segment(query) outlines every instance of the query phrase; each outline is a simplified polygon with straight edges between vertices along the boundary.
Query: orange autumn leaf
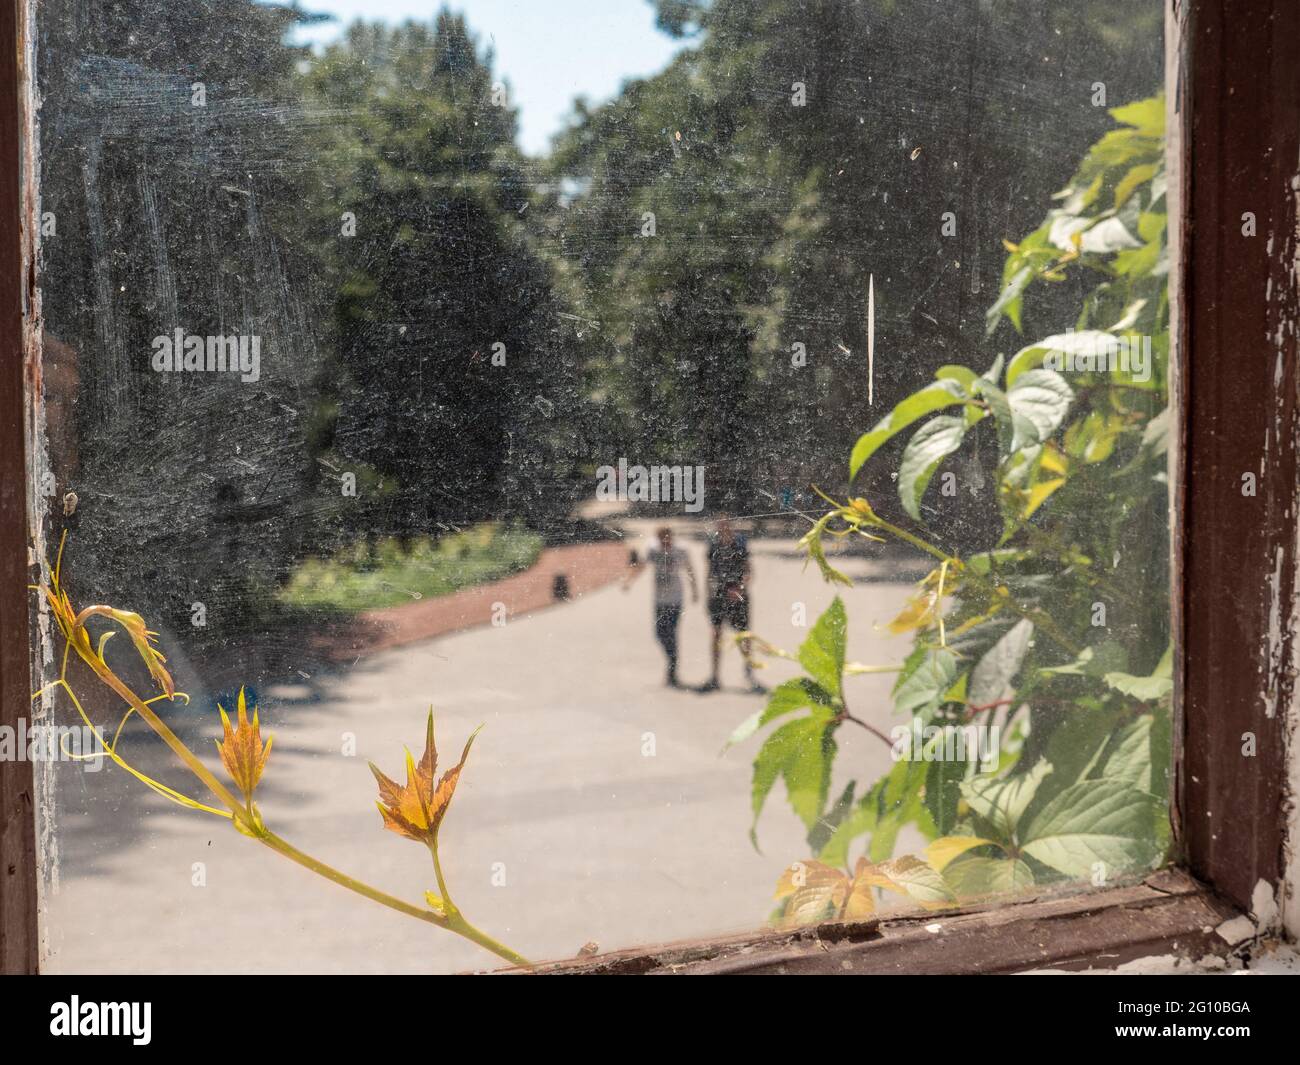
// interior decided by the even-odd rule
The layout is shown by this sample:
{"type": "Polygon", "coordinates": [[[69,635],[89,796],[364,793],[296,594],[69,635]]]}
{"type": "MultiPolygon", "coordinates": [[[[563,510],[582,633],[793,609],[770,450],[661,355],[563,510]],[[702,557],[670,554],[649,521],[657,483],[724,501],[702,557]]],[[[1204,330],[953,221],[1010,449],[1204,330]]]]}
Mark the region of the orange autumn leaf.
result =
{"type": "Polygon", "coordinates": [[[238,695],[237,712],[237,724],[233,728],[225,710],[218,704],[223,726],[223,740],[216,742],[224,767],[244,796],[245,801],[249,802],[264,770],[270,752],[272,739],[268,738],[263,747],[260,735],[260,725],[257,708],[254,707],[252,721],[248,721],[245,692],[242,686],[238,695]]]}
{"type": "Polygon", "coordinates": [[[134,612],[108,608],[107,615],[117,622],[124,628],[152,677],[169,697],[175,697],[175,688],[171,677],[163,664],[166,660],[163,656],[153,645],[152,640],[159,634],[148,629],[144,620],[140,615],[134,612]]]}
{"type": "Polygon", "coordinates": [[[97,647],[93,645],[86,626],[90,617],[104,617],[116,622],[125,630],[152,677],[169,698],[175,698],[176,692],[173,681],[164,664],[166,660],[152,643],[158,633],[148,629],[144,619],[137,613],[101,605],[92,605],[78,612],[59,580],[62,557],[61,542],[59,562],[54,569],[49,584],[38,586],[46,599],[56,623],[65,638],[84,661],[99,673],[99,667],[108,668],[103,656],[104,645],[114,632],[110,631],[101,636],[97,647]]]}
{"type": "Polygon", "coordinates": [[[795,863],[784,871],[778,883],[774,898],[785,901],[783,913],[785,921],[796,924],[813,923],[824,920],[841,920],[858,921],[870,918],[875,912],[874,900],[870,891],[871,883],[864,873],[864,862],[860,859],[854,877],[813,859],[795,863]]]}
{"type": "Polygon", "coordinates": [[[434,842],[457,785],[459,776],[478,731],[472,733],[465,745],[460,761],[443,775],[435,787],[434,778],[437,767],[437,755],[434,734],[433,712],[431,708],[427,724],[426,748],[420,762],[416,764],[408,749],[406,753],[406,785],[402,786],[384,774],[371,762],[370,767],[378,783],[380,799],[377,805],[383,817],[384,827],[406,838],[429,844],[434,842]]]}
{"type": "Polygon", "coordinates": [[[851,874],[811,859],[794,863],[785,870],[779,880],[774,898],[783,902],[782,918],[785,923],[799,925],[828,921],[862,921],[870,919],[877,911],[872,888],[879,888],[905,895],[929,910],[951,905],[955,896],[938,871],[915,856],[905,855],[880,864],[873,864],[863,857],[859,858],[851,874]]]}

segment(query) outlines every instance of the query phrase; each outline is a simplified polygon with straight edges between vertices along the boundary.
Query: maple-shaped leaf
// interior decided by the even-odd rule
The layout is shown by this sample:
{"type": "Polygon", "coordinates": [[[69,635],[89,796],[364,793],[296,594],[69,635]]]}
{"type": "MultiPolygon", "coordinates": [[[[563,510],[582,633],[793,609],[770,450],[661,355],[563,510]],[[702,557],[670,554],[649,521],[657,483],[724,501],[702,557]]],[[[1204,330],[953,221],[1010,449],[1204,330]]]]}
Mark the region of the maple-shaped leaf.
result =
{"type": "Polygon", "coordinates": [[[378,783],[380,798],[377,805],[383,817],[384,827],[406,838],[429,844],[433,842],[453,796],[460,774],[478,730],[471,734],[465,745],[460,761],[443,775],[435,787],[434,780],[437,764],[433,714],[430,709],[427,725],[426,748],[417,766],[408,748],[406,752],[406,785],[402,786],[387,776],[371,762],[370,767],[378,783]]]}
{"type": "Polygon", "coordinates": [[[268,738],[264,747],[260,735],[260,725],[257,708],[254,707],[252,721],[248,721],[245,692],[241,686],[237,703],[237,723],[233,728],[227,713],[219,704],[218,708],[223,724],[223,740],[216,743],[222,762],[232,779],[243,794],[246,802],[251,802],[252,795],[265,768],[271,747],[272,738],[268,738]]]}

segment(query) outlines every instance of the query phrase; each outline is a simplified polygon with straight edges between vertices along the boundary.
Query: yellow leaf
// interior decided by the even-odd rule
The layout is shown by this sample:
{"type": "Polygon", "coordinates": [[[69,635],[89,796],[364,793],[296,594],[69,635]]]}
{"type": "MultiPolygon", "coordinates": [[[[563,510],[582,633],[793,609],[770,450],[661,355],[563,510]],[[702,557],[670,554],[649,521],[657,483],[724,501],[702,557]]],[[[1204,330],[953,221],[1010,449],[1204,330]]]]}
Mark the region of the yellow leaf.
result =
{"type": "Polygon", "coordinates": [[[1054,478],[1049,480],[1037,482],[1030,491],[1023,514],[1025,518],[1032,516],[1037,509],[1057,490],[1066,483],[1065,478],[1054,478]]]}
{"type": "Polygon", "coordinates": [[[1049,442],[1044,448],[1039,464],[1041,469],[1064,476],[1067,472],[1067,467],[1065,459],[1055,445],[1049,442]]]}
{"type": "Polygon", "coordinates": [[[924,628],[930,624],[934,615],[935,597],[932,592],[925,591],[911,597],[904,608],[886,627],[890,632],[897,635],[924,628]]]}
{"type": "Polygon", "coordinates": [[[152,638],[158,634],[148,629],[142,617],[138,613],[111,608],[107,608],[105,613],[124,628],[154,680],[159,684],[169,697],[174,696],[175,690],[172,679],[163,664],[166,660],[152,645],[152,638]]]}
{"type": "Polygon", "coordinates": [[[937,838],[926,847],[927,857],[931,866],[941,872],[953,860],[962,854],[976,847],[992,844],[992,841],[978,837],[949,836],[937,838]]]}
{"type": "Polygon", "coordinates": [[[241,686],[237,702],[237,725],[233,727],[225,710],[218,705],[223,727],[223,740],[216,743],[223,765],[244,796],[246,802],[250,802],[268,760],[273,738],[268,738],[264,747],[261,740],[257,707],[253,709],[252,721],[248,721],[245,691],[241,686]]]}
{"type": "Polygon", "coordinates": [[[782,916],[785,922],[793,924],[806,924],[839,917],[849,894],[850,882],[846,873],[811,859],[794,863],[785,870],[778,882],[774,898],[785,901],[782,916]]]}
{"type": "Polygon", "coordinates": [[[853,921],[861,921],[873,916],[875,912],[875,903],[870,884],[855,878],[851,886],[848,896],[843,908],[843,919],[853,921]]]}

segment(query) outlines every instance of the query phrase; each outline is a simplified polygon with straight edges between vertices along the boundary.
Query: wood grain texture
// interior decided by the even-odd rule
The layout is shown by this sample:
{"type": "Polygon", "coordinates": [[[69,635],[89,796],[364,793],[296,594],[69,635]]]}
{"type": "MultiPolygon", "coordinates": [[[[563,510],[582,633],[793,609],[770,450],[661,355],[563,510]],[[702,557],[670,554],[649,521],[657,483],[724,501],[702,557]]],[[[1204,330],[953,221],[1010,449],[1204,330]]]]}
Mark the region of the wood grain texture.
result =
{"type": "Polygon", "coordinates": [[[1292,613],[1296,594],[1298,480],[1297,331],[1300,326],[1300,290],[1297,286],[1297,198],[1300,194],[1300,5],[1291,0],[1188,0],[1176,6],[1185,31],[1186,67],[1180,95],[1190,107],[1190,121],[1184,121],[1181,357],[1185,455],[1177,488],[1181,502],[1181,569],[1176,583],[1182,639],[1181,690],[1183,714],[1176,822],[1190,871],[1246,910],[1260,881],[1276,888],[1283,868],[1286,723],[1294,698],[1292,613]],[[1254,737],[1254,756],[1243,753],[1249,737],[1254,737]],[[1250,475],[1255,494],[1243,493],[1250,475]]]}
{"type": "Polygon", "coordinates": [[[1025,901],[951,911],[910,914],[854,924],[829,925],[620,952],[540,966],[540,973],[555,975],[619,975],[814,974],[917,975],[1010,973],[1041,968],[1069,969],[1108,968],[1142,957],[1170,955],[1191,959],[1229,955],[1232,946],[1213,930],[1238,912],[1181,871],[1167,870],[1134,884],[1097,892],[1037,896],[1025,901]]]}
{"type": "MultiPolygon", "coordinates": [[[[30,706],[27,479],[25,458],[26,392],[28,321],[34,287],[26,222],[31,206],[23,186],[32,180],[32,169],[24,164],[25,86],[25,0],[4,0],[0,5],[0,725],[15,726],[30,706]]],[[[0,761],[0,973],[35,973],[38,965],[37,889],[33,767],[28,760],[0,761]]]]}

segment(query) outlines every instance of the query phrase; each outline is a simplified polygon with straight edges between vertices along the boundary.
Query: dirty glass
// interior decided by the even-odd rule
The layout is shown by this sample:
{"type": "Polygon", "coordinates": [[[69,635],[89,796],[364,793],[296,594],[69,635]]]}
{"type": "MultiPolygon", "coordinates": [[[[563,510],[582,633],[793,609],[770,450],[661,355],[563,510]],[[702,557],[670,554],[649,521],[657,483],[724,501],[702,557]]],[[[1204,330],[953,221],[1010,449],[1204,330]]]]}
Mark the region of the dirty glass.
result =
{"type": "Polygon", "coordinates": [[[37,12],[43,368],[31,478],[44,507],[37,623],[44,667],[30,725],[37,736],[47,971],[456,972],[748,929],[1113,884],[1162,862],[1166,850],[1170,715],[1166,376],[1169,344],[1161,4],[1156,0],[584,0],[273,4],[238,0],[41,0],[37,12]]]}

